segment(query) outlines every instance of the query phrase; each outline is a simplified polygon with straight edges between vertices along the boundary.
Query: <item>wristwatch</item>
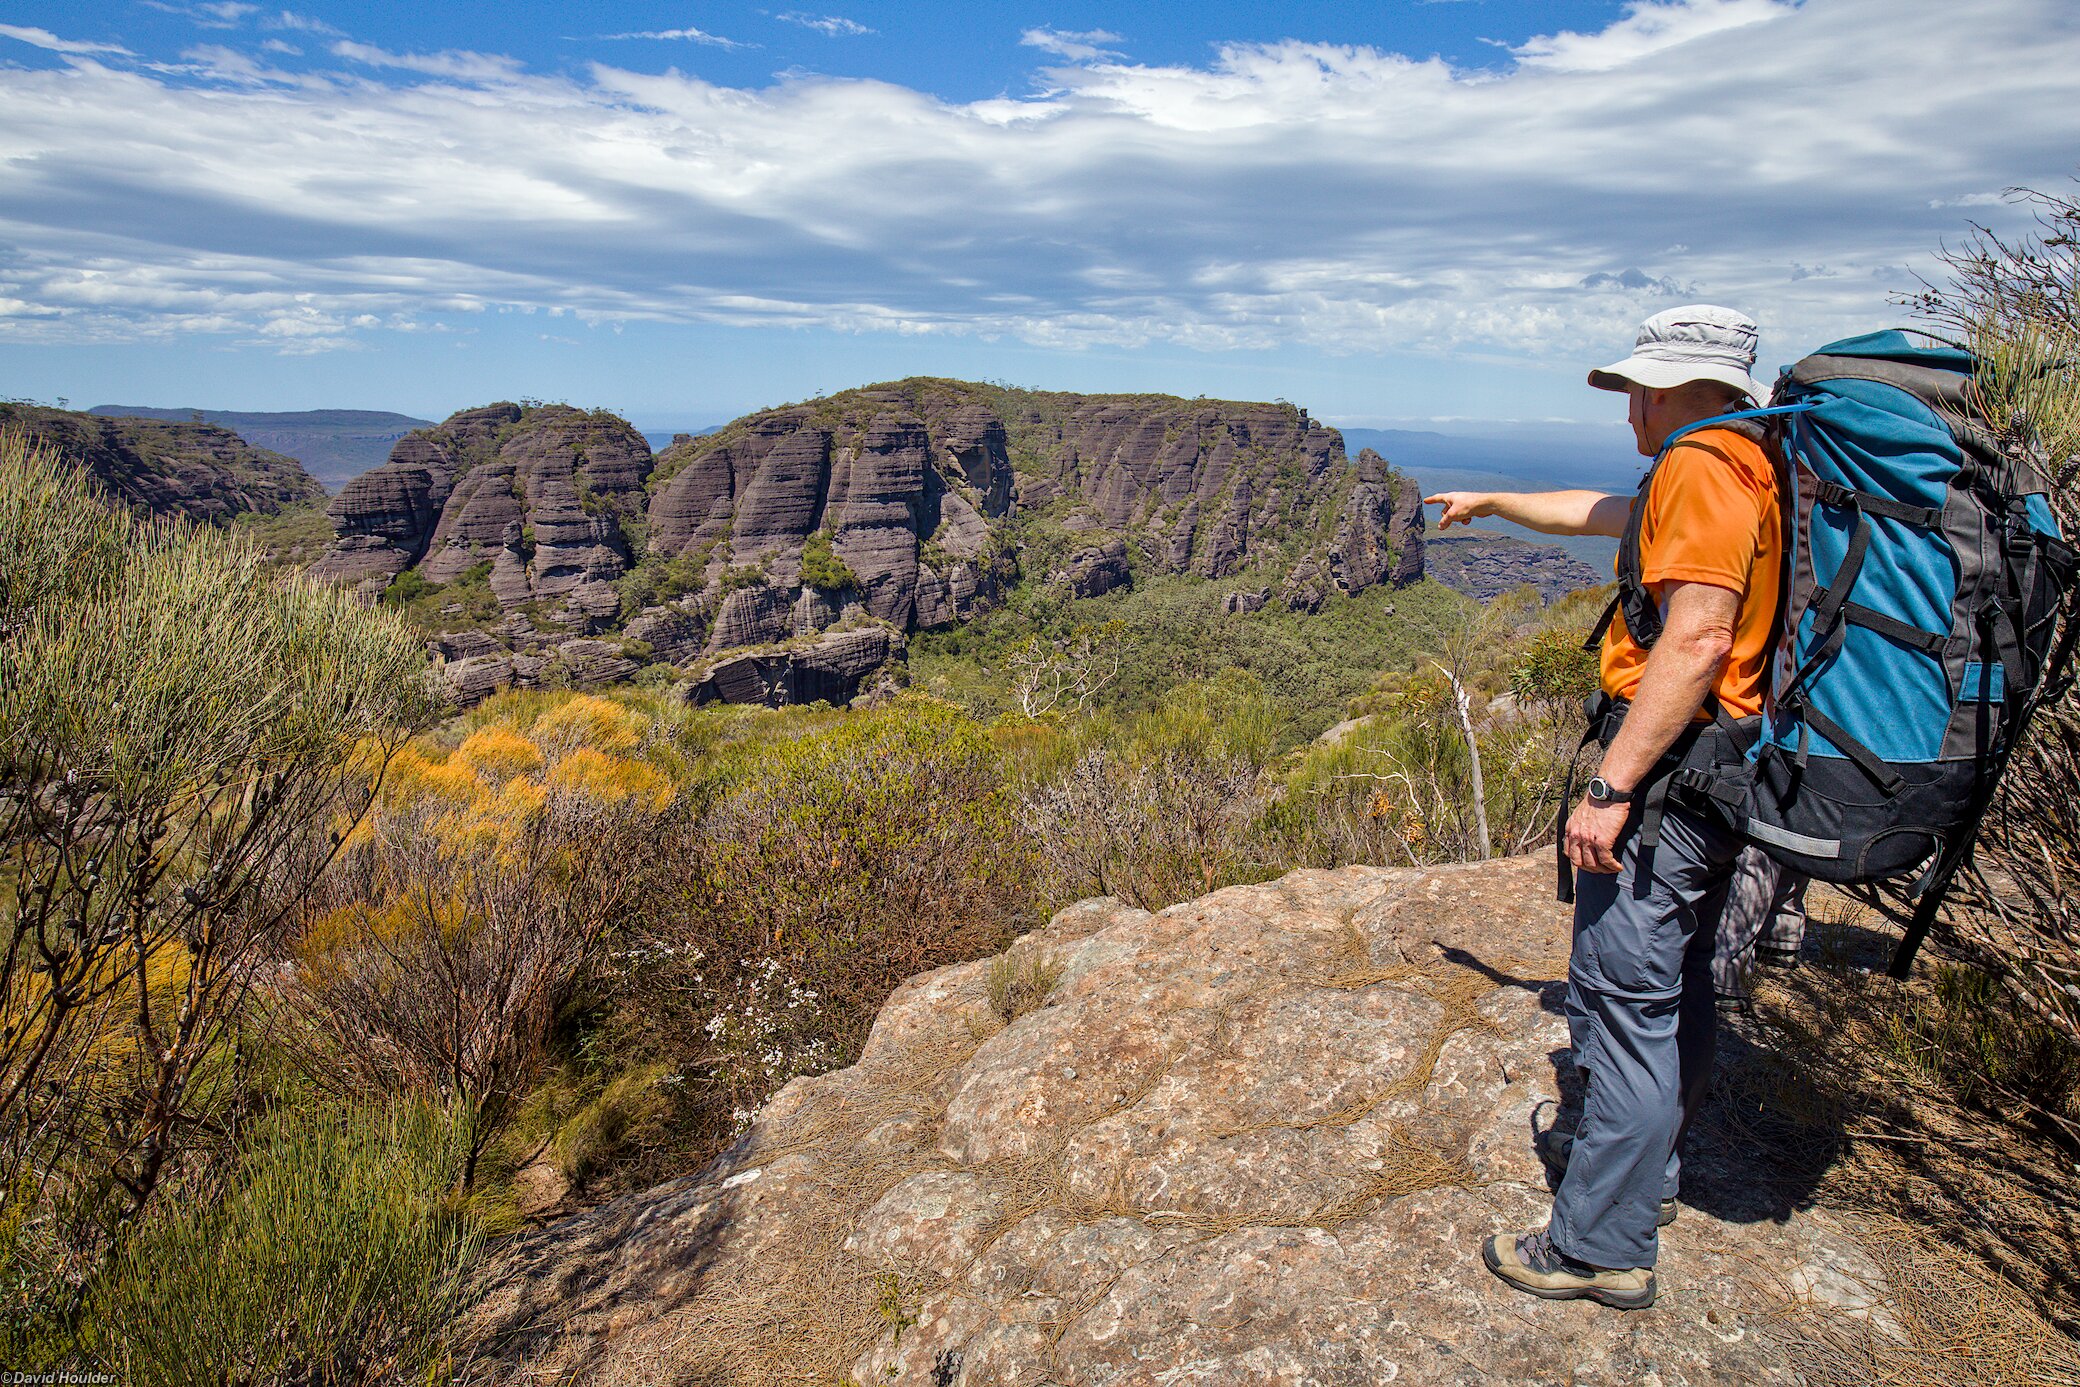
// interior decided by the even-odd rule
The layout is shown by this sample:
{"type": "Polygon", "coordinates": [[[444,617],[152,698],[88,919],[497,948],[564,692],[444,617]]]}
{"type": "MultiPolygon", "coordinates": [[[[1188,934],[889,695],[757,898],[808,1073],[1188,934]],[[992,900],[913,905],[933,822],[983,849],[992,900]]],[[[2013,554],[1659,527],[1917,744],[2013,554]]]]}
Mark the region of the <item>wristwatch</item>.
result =
{"type": "Polygon", "coordinates": [[[1632,802],[1634,798],[1634,791],[1620,791],[1611,786],[1602,776],[1598,775],[1591,778],[1587,786],[1587,797],[1592,801],[1601,803],[1624,804],[1632,802]]]}

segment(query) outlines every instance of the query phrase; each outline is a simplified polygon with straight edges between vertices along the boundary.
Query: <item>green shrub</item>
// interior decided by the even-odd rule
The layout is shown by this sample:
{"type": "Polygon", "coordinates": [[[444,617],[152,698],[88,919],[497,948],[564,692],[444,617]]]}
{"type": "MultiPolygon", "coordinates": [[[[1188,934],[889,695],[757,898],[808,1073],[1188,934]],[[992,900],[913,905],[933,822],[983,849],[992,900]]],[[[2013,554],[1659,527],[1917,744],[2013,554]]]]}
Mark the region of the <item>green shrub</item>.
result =
{"type": "Polygon", "coordinates": [[[94,1357],[138,1387],[180,1387],[199,1382],[253,1384],[374,1384],[447,1375],[450,1326],[465,1303],[465,1277],[481,1246],[451,1197],[468,1143],[466,1110],[403,1103],[392,1107],[285,1112],[267,1121],[244,1154],[228,1192],[216,1203],[162,1209],[111,1262],[89,1301],[83,1340],[94,1357]]]}
{"type": "Polygon", "coordinates": [[[407,569],[397,575],[382,593],[382,602],[392,606],[404,606],[441,591],[442,585],[430,583],[416,567],[407,569]]]}
{"type": "Polygon", "coordinates": [[[560,1173],[573,1184],[580,1184],[613,1159],[623,1147],[655,1127],[668,1107],[661,1087],[672,1072],[663,1064],[648,1064],[615,1077],[604,1089],[560,1124],[551,1142],[551,1153],[560,1173]]]}
{"type": "Polygon", "coordinates": [[[804,586],[829,591],[840,591],[856,588],[858,583],[857,575],[834,553],[832,533],[826,529],[812,533],[804,543],[801,565],[801,581],[804,586]]]}
{"type": "Polygon", "coordinates": [[[0,744],[8,795],[0,796],[0,865],[11,888],[0,982],[0,1181],[32,1176],[38,1203],[22,1217],[55,1238],[71,1275],[82,1281],[157,1189],[203,1166],[238,1094],[233,1058],[258,974],[276,958],[294,913],[366,806],[369,777],[433,710],[423,644],[396,612],[366,610],[344,592],[269,573],[245,536],[138,518],[102,506],[79,471],[0,433],[0,744]]]}

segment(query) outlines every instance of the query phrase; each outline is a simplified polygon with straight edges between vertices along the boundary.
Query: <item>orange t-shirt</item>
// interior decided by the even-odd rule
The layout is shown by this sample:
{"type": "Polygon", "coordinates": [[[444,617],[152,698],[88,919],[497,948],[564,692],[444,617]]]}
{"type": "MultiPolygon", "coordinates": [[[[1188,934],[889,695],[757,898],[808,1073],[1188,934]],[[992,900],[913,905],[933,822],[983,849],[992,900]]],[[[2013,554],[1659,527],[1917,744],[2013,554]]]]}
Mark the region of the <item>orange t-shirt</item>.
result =
{"type": "MultiPolygon", "coordinates": [[[[1646,498],[1639,536],[1643,582],[1694,581],[1728,589],[1741,596],[1732,651],[1715,684],[1719,703],[1735,718],[1760,712],[1773,650],[1770,645],[1782,578],[1783,531],[1774,469],[1760,445],[1730,428],[1711,428],[1689,435],[1675,445],[1660,464],[1646,498]]],[[[1637,691],[1648,653],[1629,636],[1621,610],[1608,631],[1601,652],[1601,687],[1612,697],[1630,700],[1637,691]]]]}

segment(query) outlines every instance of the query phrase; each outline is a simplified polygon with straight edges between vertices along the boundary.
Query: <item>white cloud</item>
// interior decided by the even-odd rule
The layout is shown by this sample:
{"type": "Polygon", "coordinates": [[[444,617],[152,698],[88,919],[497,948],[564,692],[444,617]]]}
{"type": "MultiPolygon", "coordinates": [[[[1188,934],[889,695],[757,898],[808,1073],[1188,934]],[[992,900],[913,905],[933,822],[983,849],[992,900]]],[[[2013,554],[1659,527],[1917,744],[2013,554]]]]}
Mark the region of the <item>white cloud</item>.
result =
{"type": "Polygon", "coordinates": [[[792,11],[775,15],[777,19],[821,32],[830,37],[873,35],[875,30],[854,20],[838,16],[816,16],[792,11]]]}
{"type": "Polygon", "coordinates": [[[201,27],[215,29],[230,29],[238,27],[245,17],[258,12],[259,6],[234,0],[218,0],[214,3],[186,4],[169,3],[165,0],[141,0],[146,7],[159,11],[184,17],[201,27]]]}
{"type": "Polygon", "coordinates": [[[332,44],[330,51],[336,56],[373,67],[390,68],[467,81],[497,81],[515,78],[521,73],[521,64],[512,58],[464,51],[448,51],[432,54],[394,53],[365,43],[343,40],[332,44]]]}
{"type": "Polygon", "coordinates": [[[1041,27],[1024,30],[1020,38],[1021,45],[1039,48],[1075,62],[1088,62],[1123,57],[1121,53],[1102,46],[1122,41],[1122,35],[1101,29],[1086,31],[1066,31],[1041,27]]]}
{"type": "Polygon", "coordinates": [[[1708,36],[1789,17],[1797,11],[1797,0],[1628,0],[1625,17],[1600,32],[1589,34],[1570,32],[1534,38],[1510,50],[1524,66],[1574,72],[1608,72],[1708,36]]]}
{"type": "Polygon", "coordinates": [[[640,40],[675,41],[686,41],[729,49],[744,47],[739,41],[716,35],[697,28],[686,27],[673,29],[607,34],[594,36],[597,40],[609,41],[640,40]]]}
{"type": "Polygon", "coordinates": [[[343,31],[319,19],[286,10],[282,10],[260,20],[262,27],[270,29],[308,33],[332,37],[345,37],[343,31]]]}
{"type": "Polygon", "coordinates": [[[307,350],[530,308],[607,326],[638,320],[794,325],[843,331],[1003,336],[1055,347],[1103,343],[1493,353],[1547,361],[1606,356],[1672,294],[1732,303],[1760,317],[1773,358],[1899,317],[1886,295],[1909,288],[1966,215],[2027,216],[1976,200],[1995,187],[2062,184],[2080,147],[2080,13],[2065,0],[1984,0],[1970,12],[1884,0],[1811,0],[1755,21],[1755,0],[1691,1],[1685,39],[1661,44],[1637,6],[1600,36],[1553,38],[1504,71],[1469,72],[1368,48],[1294,43],[1226,46],[1203,67],[1098,62],[1052,69],[1046,94],[955,105],[891,83],[802,77],[755,90],[601,65],[579,76],[544,76],[496,54],[403,54],[342,42],[346,71],[279,73],[212,48],[163,73],[77,58],[63,69],[0,68],[0,341],[107,342],[215,337],[307,350]]]}
{"type": "Polygon", "coordinates": [[[105,54],[127,56],[135,56],[129,49],[113,44],[64,39],[49,31],[38,27],[0,24],[0,36],[60,54],[73,55],[105,54]]]}

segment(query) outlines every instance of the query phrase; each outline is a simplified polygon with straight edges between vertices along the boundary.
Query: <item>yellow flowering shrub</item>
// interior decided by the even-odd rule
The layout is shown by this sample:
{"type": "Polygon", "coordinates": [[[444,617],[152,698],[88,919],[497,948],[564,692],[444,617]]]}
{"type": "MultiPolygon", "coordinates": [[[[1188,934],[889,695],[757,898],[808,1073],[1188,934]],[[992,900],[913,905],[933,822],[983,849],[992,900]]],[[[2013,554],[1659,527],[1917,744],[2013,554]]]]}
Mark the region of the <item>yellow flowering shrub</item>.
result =
{"type": "Polygon", "coordinates": [[[501,779],[538,773],[546,766],[541,747],[510,726],[492,725],[474,731],[453,753],[451,759],[471,768],[479,775],[501,779]]]}
{"type": "Polygon", "coordinates": [[[565,750],[587,747],[611,755],[620,755],[637,750],[650,730],[650,719],[639,711],[609,699],[591,695],[577,695],[546,711],[536,720],[531,730],[535,742],[544,747],[565,750]]]}
{"type": "Polygon", "coordinates": [[[675,793],[672,785],[662,774],[642,762],[604,754],[590,747],[580,747],[559,759],[548,775],[549,786],[612,805],[632,804],[657,813],[669,805],[675,793]]]}

